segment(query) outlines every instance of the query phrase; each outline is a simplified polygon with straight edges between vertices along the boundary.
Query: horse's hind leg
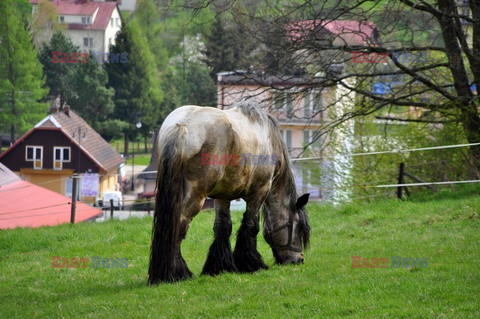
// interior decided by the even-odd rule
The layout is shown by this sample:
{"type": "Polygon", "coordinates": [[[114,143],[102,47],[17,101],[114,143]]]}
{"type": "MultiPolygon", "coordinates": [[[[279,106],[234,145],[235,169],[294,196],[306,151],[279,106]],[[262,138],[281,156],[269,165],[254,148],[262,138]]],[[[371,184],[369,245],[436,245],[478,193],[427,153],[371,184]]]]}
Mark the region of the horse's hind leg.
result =
{"type": "Polygon", "coordinates": [[[230,237],[232,230],[232,223],[230,213],[230,200],[215,200],[215,213],[216,213],[214,225],[214,240],[210,248],[207,258],[202,271],[202,274],[212,275],[216,275],[222,272],[233,272],[237,271],[234,262],[230,242],[230,237]]]}
{"type": "Polygon", "coordinates": [[[235,265],[240,272],[254,272],[263,269],[268,269],[268,268],[263,261],[261,256],[257,249],[257,235],[259,231],[259,209],[264,200],[260,201],[257,196],[255,200],[247,202],[247,208],[244,214],[240,228],[237,234],[237,241],[233,255],[235,263],[235,265]]]}
{"type": "Polygon", "coordinates": [[[202,196],[197,194],[191,194],[189,198],[186,202],[184,211],[182,212],[180,225],[179,232],[179,237],[178,246],[176,249],[177,254],[176,255],[175,263],[177,266],[175,270],[177,278],[191,278],[193,275],[189,269],[181,253],[181,243],[186,237],[187,232],[190,224],[192,220],[200,211],[203,206],[205,199],[206,198],[202,196]]]}

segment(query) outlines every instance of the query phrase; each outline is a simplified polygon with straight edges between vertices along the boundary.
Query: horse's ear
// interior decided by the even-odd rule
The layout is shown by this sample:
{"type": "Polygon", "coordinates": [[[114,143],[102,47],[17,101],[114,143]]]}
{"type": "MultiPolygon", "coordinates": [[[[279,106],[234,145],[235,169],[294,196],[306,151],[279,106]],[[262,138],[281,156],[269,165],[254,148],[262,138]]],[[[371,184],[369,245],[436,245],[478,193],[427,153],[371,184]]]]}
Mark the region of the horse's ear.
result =
{"type": "Polygon", "coordinates": [[[296,203],[296,207],[297,209],[301,208],[307,204],[310,195],[311,194],[307,193],[298,198],[296,203]]]}

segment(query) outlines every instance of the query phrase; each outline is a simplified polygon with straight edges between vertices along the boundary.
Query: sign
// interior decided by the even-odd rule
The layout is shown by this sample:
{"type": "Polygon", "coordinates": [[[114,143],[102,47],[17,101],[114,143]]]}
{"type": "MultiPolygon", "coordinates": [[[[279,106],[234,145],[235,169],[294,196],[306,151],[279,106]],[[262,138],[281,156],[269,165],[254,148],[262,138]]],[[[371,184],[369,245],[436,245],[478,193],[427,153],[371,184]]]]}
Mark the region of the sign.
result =
{"type": "Polygon", "coordinates": [[[97,173],[86,173],[81,175],[81,197],[95,197],[98,195],[99,181],[99,174],[97,173]]]}

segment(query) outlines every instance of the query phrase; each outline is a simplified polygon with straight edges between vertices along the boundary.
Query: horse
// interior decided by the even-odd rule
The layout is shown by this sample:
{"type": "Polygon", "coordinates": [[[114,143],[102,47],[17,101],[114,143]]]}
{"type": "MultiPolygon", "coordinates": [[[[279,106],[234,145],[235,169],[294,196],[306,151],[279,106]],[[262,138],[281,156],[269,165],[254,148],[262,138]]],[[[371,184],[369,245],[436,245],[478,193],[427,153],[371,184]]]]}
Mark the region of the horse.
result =
{"type": "Polygon", "coordinates": [[[310,227],[306,207],[310,194],[305,194],[297,198],[297,191],[287,148],[283,142],[276,119],[262,110],[257,103],[242,101],[225,110],[215,108],[190,105],[180,107],[171,112],[162,124],[157,141],[158,150],[155,207],[152,231],[148,284],[153,285],[162,282],[173,282],[193,277],[181,253],[181,243],[185,238],[191,221],[200,212],[207,197],[214,199],[215,218],[213,230],[214,240],[210,248],[201,274],[214,276],[224,272],[255,272],[261,269],[268,269],[257,249],[257,235],[259,231],[260,208],[262,208],[263,236],[271,248],[277,264],[304,263],[303,249],[309,245],[310,227]],[[246,201],[246,205],[233,254],[229,239],[232,232],[232,223],[230,213],[230,201],[240,198],[246,201]]]}

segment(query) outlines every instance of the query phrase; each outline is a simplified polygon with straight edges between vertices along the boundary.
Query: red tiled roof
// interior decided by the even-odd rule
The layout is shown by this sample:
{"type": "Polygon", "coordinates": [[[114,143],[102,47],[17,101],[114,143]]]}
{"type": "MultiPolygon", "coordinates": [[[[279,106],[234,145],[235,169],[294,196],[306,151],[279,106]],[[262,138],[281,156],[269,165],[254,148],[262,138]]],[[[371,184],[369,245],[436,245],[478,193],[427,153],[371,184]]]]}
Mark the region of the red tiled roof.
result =
{"type": "Polygon", "coordinates": [[[300,41],[313,32],[327,31],[338,37],[350,45],[364,45],[373,40],[375,36],[376,25],[372,22],[368,21],[342,20],[298,20],[290,23],[287,27],[290,39],[296,41],[300,41]]]}
{"type": "MultiPolygon", "coordinates": [[[[98,10],[95,19],[92,24],[71,23],[67,25],[69,29],[84,30],[105,30],[107,27],[113,12],[117,6],[117,2],[89,1],[63,0],[55,0],[51,1],[56,5],[59,15],[68,15],[89,16],[93,18],[93,14],[98,10]]],[[[30,3],[34,4],[38,4],[40,0],[30,0],[30,3]]]]}
{"type": "MultiPolygon", "coordinates": [[[[4,186],[0,187],[0,229],[20,227],[31,227],[52,226],[70,222],[71,206],[71,199],[65,196],[44,188],[25,181],[17,181],[4,186]]],[[[101,214],[101,210],[77,201],[75,223],[87,220],[101,214]]]]}

